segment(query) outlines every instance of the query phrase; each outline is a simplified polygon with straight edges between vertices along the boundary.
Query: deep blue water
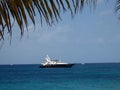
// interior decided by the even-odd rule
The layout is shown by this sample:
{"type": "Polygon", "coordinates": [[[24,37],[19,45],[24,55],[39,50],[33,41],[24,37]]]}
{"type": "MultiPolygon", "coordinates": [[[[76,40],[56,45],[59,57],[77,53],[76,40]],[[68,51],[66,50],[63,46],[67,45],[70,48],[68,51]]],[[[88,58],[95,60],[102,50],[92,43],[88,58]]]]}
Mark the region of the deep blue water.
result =
{"type": "Polygon", "coordinates": [[[39,68],[39,65],[0,65],[0,90],[120,90],[120,63],[114,63],[106,64],[86,64],[82,65],[80,64],[76,64],[71,68],[39,68]]]}

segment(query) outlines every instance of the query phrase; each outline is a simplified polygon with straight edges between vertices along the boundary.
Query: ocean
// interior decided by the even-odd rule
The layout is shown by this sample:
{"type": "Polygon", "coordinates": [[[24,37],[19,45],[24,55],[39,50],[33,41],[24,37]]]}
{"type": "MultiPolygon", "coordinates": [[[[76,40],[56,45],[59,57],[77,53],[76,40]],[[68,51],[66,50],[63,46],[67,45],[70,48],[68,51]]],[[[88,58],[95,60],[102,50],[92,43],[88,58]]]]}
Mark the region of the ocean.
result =
{"type": "Polygon", "coordinates": [[[93,63],[90,64],[76,64],[71,68],[39,68],[39,65],[35,64],[37,65],[0,65],[0,90],[120,90],[120,63],[93,63]]]}

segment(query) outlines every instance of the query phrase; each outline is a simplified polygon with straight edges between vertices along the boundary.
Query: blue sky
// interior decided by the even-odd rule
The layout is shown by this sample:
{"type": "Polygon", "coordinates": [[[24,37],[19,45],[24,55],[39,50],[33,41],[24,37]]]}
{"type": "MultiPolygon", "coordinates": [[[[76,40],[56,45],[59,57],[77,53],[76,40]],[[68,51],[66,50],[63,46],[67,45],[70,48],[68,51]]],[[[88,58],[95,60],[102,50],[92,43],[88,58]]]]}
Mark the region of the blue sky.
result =
{"type": "MultiPolygon", "coordinates": [[[[103,4],[103,0],[99,0],[95,10],[90,10],[89,7],[85,7],[82,13],[78,13],[72,20],[69,12],[64,13],[66,14],[61,14],[62,21],[59,21],[59,23],[55,23],[52,27],[48,26],[44,23],[43,27],[41,28],[40,24],[39,19],[36,20],[36,30],[34,30],[34,26],[30,23],[29,24],[29,32],[25,32],[23,37],[24,38],[20,39],[20,34],[19,29],[15,24],[14,28],[11,46],[9,43],[9,37],[6,37],[6,39],[3,46],[0,51],[0,64],[38,64],[42,62],[46,56],[48,54],[51,58],[55,59],[59,59],[66,62],[81,63],[105,62],[120,62],[120,22],[117,18],[117,14],[113,13],[115,12],[114,7],[115,9],[115,1],[113,0],[109,0],[109,2],[103,4]]],[[[36,18],[39,18],[38,15],[36,18]]]]}

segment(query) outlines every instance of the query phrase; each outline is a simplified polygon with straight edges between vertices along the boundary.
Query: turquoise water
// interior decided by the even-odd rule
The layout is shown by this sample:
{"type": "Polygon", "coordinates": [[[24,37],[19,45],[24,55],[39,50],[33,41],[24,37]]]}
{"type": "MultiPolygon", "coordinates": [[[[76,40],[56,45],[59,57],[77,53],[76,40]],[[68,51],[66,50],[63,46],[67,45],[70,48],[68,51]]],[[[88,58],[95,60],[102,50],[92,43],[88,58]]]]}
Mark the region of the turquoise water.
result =
{"type": "Polygon", "coordinates": [[[83,64],[85,65],[77,64],[75,65],[71,68],[39,68],[39,65],[11,65],[13,66],[7,65],[0,65],[0,90],[120,90],[120,66],[119,62],[118,64],[113,63],[109,64],[105,63],[107,64],[83,64]]]}

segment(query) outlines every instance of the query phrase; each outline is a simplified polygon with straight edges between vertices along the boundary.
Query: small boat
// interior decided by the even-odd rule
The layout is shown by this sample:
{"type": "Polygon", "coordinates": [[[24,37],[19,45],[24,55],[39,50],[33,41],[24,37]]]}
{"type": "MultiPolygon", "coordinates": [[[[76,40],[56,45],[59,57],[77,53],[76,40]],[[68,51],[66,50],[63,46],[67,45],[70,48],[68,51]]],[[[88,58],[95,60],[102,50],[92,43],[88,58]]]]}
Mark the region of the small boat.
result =
{"type": "Polygon", "coordinates": [[[51,60],[51,58],[47,55],[46,59],[45,57],[45,62],[43,64],[42,62],[40,68],[69,68],[73,66],[75,64],[69,63],[64,63],[59,60],[51,60]]]}

